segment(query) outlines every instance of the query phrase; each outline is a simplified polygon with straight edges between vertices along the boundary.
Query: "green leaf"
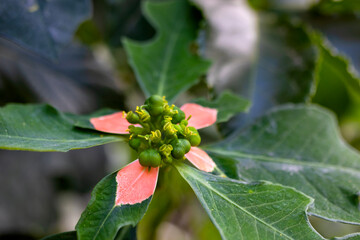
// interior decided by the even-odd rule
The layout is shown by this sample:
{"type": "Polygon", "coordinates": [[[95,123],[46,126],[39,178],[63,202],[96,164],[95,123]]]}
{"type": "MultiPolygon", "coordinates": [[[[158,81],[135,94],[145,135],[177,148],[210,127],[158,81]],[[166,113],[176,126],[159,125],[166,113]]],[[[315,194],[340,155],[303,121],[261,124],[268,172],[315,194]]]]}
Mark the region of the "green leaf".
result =
{"type": "Polygon", "coordinates": [[[42,240],[77,240],[76,231],[73,231],[69,232],[65,232],[57,234],[51,235],[41,239],[42,240]]]}
{"type": "Polygon", "coordinates": [[[199,77],[206,72],[210,64],[209,62],[204,60],[190,52],[191,44],[196,38],[198,24],[187,1],[183,0],[173,0],[159,3],[146,1],[143,8],[145,14],[149,20],[158,30],[157,35],[154,40],[144,43],[139,43],[129,40],[124,40],[124,45],[131,65],[135,71],[139,83],[146,96],[148,97],[154,94],[165,95],[168,101],[173,102],[176,96],[180,93],[186,90],[197,82],[199,77]]]}
{"type": "Polygon", "coordinates": [[[117,185],[116,178],[117,172],[116,172],[109,175],[99,182],[93,190],[89,204],[82,214],[80,219],[76,226],[79,240],[114,239],[121,228],[130,224],[134,226],[139,222],[145,213],[151,200],[151,197],[143,201],[143,202],[132,205],[128,204],[119,206],[120,205],[115,205],[115,198],[117,185]]]}
{"type": "Polygon", "coordinates": [[[177,166],[180,173],[190,185],[219,231],[223,239],[323,239],[312,228],[308,221],[306,214],[307,207],[312,203],[312,199],[293,189],[279,185],[271,184],[266,182],[256,183],[246,183],[217,176],[196,170],[186,165],[182,164],[177,166]]]}
{"type": "Polygon", "coordinates": [[[72,124],[64,115],[49,105],[32,105],[10,104],[0,109],[0,149],[39,151],[58,151],[63,152],[75,149],[87,148],[112,142],[123,141],[120,136],[106,134],[93,131],[88,131],[76,128],[72,124]]]}
{"type": "Polygon", "coordinates": [[[344,56],[338,53],[336,49],[319,34],[313,32],[313,41],[318,45],[319,53],[315,77],[316,77],[317,88],[315,94],[312,98],[312,101],[320,104],[335,111],[339,116],[346,111],[346,106],[350,103],[360,103],[360,79],[348,59],[344,56]],[[328,97],[330,93],[332,97],[328,97]]]}
{"type": "Polygon", "coordinates": [[[209,101],[203,98],[197,99],[194,100],[194,102],[203,106],[218,109],[217,121],[218,123],[227,121],[236,114],[241,112],[248,111],[248,110],[250,106],[250,102],[247,100],[243,98],[233,94],[231,92],[225,91],[218,98],[213,101],[209,101]]]}
{"type": "Polygon", "coordinates": [[[0,7],[0,37],[11,40],[24,47],[49,58],[56,58],[63,47],[72,41],[74,31],[81,22],[90,17],[91,13],[91,2],[88,0],[77,0],[79,1],[67,0],[37,1],[9,0],[2,0],[0,7]]]}
{"type": "Polygon", "coordinates": [[[337,124],[333,115],[324,109],[315,106],[290,105],[279,107],[265,115],[249,126],[240,130],[220,143],[205,148],[220,168],[230,177],[249,181],[258,180],[265,180],[293,187],[315,199],[314,205],[310,207],[309,213],[321,217],[338,221],[349,222],[360,225],[359,195],[360,185],[360,156],[358,152],[350,147],[342,140],[337,128],[337,124]]]}

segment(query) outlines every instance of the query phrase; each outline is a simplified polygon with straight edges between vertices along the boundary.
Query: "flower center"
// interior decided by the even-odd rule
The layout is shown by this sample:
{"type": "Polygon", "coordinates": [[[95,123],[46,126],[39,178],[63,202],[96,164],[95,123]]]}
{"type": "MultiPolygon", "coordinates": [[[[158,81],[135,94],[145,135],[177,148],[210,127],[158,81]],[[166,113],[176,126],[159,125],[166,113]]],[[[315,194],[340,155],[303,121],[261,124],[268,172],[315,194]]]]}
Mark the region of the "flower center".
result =
{"type": "Polygon", "coordinates": [[[199,133],[194,127],[188,126],[188,120],[192,117],[190,116],[185,120],[185,113],[179,108],[174,105],[169,106],[169,105],[165,98],[157,95],[153,95],[145,101],[145,104],[137,107],[135,112],[130,111],[126,114],[126,118],[129,123],[134,124],[129,126],[129,143],[130,147],[137,151],[139,155],[139,161],[142,166],[156,167],[171,163],[177,160],[183,160],[185,159],[184,155],[190,151],[191,146],[196,146],[200,144],[201,140],[199,133]]]}

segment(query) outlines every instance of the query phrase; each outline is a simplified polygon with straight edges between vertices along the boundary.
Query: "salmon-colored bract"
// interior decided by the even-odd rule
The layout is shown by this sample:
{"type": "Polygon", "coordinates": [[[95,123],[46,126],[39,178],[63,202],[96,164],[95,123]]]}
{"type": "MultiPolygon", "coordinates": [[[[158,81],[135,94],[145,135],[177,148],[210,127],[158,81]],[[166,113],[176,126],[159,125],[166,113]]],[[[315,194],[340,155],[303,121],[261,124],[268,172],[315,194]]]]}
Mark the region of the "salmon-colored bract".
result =
{"type": "Polygon", "coordinates": [[[188,125],[198,129],[207,127],[215,123],[217,119],[217,109],[208,108],[194,103],[187,103],[182,106],[181,109],[185,114],[187,119],[191,114],[191,117],[189,121],[188,120],[188,125]]]}
{"type": "Polygon", "coordinates": [[[191,149],[185,156],[191,163],[199,169],[206,172],[212,172],[214,169],[216,165],[212,159],[206,152],[199,148],[195,147],[191,147],[191,149]]]}
{"type": "Polygon", "coordinates": [[[90,119],[91,124],[93,125],[96,130],[109,133],[122,134],[126,134],[128,133],[127,129],[131,124],[127,121],[123,112],[118,112],[112,114],[90,119]]]}
{"type": "Polygon", "coordinates": [[[154,193],[158,177],[159,167],[155,168],[142,167],[137,159],[131,163],[123,168],[118,172],[116,177],[117,185],[115,204],[117,205],[141,203],[143,201],[149,198],[154,193]]]}

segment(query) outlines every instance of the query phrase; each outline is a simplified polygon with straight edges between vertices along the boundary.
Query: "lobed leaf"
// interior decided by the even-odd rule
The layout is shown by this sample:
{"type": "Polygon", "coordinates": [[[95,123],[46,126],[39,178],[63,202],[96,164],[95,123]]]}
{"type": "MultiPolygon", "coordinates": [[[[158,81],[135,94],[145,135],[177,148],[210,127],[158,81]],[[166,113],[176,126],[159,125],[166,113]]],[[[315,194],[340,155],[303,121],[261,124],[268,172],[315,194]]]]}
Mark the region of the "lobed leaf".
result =
{"type": "Polygon", "coordinates": [[[180,173],[190,185],[220,232],[223,239],[324,239],[314,231],[308,221],[306,214],[307,206],[312,203],[312,199],[297,191],[291,188],[265,182],[253,183],[246,183],[201,172],[184,164],[176,166],[180,173]]]}
{"type": "Polygon", "coordinates": [[[112,142],[122,141],[122,137],[75,128],[70,120],[63,114],[58,111],[54,108],[48,105],[32,105],[10,104],[0,109],[0,149],[39,151],[54,151],[65,152],[74,149],[78,149],[87,148],[112,142]]]}
{"type": "Polygon", "coordinates": [[[240,130],[220,143],[205,148],[220,168],[230,177],[249,181],[258,180],[265,180],[293,187],[315,199],[314,205],[309,208],[309,213],[321,217],[338,221],[360,224],[359,196],[360,182],[360,156],[358,152],[347,145],[341,138],[333,115],[321,108],[314,106],[289,105],[277,108],[247,127],[240,130]]]}
{"type": "Polygon", "coordinates": [[[208,61],[204,60],[190,52],[191,43],[196,39],[198,25],[189,5],[186,0],[173,0],[155,3],[157,2],[146,1],[143,8],[144,13],[152,24],[158,29],[156,37],[152,41],[144,43],[139,43],[126,39],[123,42],[131,65],[135,71],[139,84],[147,97],[155,94],[160,95],[166,95],[168,102],[173,102],[176,96],[180,93],[186,90],[197,82],[199,77],[206,72],[210,64],[208,61]]]}

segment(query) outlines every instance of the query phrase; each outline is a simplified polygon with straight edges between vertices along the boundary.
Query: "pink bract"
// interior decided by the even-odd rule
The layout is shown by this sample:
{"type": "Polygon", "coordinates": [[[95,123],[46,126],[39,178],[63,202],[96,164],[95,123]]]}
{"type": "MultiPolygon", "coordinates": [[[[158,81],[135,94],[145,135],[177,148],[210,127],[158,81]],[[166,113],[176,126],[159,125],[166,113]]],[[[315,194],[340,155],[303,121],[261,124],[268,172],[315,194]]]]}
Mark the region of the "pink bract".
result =
{"type": "Polygon", "coordinates": [[[129,204],[134,204],[139,203],[149,198],[154,193],[158,177],[159,167],[155,168],[142,167],[137,159],[120,170],[118,172],[116,178],[117,184],[117,188],[115,201],[116,205],[129,204]]]}

